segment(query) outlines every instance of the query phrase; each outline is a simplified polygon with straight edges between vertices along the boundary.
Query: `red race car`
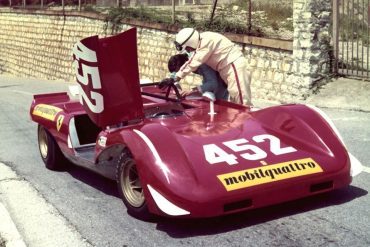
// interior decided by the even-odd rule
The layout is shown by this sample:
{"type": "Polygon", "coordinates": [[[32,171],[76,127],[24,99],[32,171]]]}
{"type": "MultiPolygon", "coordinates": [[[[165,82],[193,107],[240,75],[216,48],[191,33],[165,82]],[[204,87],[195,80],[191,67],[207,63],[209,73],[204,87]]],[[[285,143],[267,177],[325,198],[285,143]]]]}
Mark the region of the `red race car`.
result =
{"type": "Polygon", "coordinates": [[[31,119],[38,124],[38,141],[41,156],[47,168],[52,170],[63,169],[67,161],[94,171],[117,182],[118,190],[129,213],[135,217],[146,218],[153,214],[182,217],[212,217],[257,208],[313,195],[348,186],[360,166],[355,158],[349,154],[334,125],[321,111],[313,107],[295,104],[276,106],[258,110],[229,102],[213,99],[212,94],[206,93],[203,97],[181,98],[176,87],[171,83],[162,88],[156,83],[140,85],[137,56],[136,30],[132,29],[118,35],[99,39],[96,35],[82,40],[73,47],[74,66],[76,73],[79,99],[74,99],[65,92],[35,95],[30,110],[31,119]]]}

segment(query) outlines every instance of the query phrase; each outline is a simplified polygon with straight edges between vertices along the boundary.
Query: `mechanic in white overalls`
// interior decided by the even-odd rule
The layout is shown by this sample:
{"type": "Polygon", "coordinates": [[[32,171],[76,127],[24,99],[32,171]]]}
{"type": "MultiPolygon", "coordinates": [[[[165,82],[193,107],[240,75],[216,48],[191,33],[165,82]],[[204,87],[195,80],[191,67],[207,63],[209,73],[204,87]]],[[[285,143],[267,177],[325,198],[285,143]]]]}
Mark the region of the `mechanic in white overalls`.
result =
{"type": "Polygon", "coordinates": [[[176,74],[176,82],[182,79],[191,72],[196,71],[199,66],[203,64],[206,64],[216,71],[218,71],[221,77],[227,84],[227,86],[230,96],[229,100],[233,102],[252,106],[250,84],[251,83],[250,74],[247,69],[247,63],[240,49],[232,42],[224,36],[220,34],[212,32],[204,32],[200,33],[192,28],[184,28],[177,33],[175,41],[176,49],[181,52],[190,52],[191,54],[188,61],[184,64],[176,74]]]}

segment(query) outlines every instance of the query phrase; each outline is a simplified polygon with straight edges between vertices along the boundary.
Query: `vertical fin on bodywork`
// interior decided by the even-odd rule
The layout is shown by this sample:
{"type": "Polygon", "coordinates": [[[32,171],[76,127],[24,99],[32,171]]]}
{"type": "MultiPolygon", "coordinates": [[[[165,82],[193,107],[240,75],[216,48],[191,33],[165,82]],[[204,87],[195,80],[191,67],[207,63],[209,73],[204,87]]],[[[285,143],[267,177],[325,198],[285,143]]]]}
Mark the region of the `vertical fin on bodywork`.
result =
{"type": "Polygon", "coordinates": [[[86,38],[76,43],[73,48],[73,64],[80,93],[80,101],[86,111],[91,119],[97,126],[102,127],[121,123],[130,120],[143,118],[144,114],[140,89],[137,52],[136,28],[134,28],[117,35],[105,38],[98,38],[98,36],[94,36],[86,38]]]}

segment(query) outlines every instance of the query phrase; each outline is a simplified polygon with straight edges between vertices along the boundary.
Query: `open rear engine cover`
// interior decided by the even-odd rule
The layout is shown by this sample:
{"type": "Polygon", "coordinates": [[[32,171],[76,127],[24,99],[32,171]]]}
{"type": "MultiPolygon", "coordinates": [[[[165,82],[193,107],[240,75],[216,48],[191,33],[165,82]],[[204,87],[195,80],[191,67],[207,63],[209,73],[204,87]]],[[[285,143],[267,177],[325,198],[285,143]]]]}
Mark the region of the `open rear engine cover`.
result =
{"type": "Polygon", "coordinates": [[[104,127],[130,120],[142,118],[144,117],[142,101],[140,89],[137,53],[136,28],[134,28],[117,35],[100,39],[96,36],[86,38],[75,44],[73,48],[73,63],[79,88],[80,98],[81,103],[91,119],[97,126],[104,127]]]}

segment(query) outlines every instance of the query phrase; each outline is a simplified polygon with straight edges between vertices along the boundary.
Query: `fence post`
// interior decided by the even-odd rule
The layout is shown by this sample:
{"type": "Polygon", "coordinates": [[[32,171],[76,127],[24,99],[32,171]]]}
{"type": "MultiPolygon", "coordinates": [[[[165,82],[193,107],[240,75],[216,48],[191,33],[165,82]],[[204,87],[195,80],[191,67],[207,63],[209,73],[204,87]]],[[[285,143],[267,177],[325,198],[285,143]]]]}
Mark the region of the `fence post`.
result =
{"type": "Polygon", "coordinates": [[[333,0],[333,43],[333,53],[335,61],[334,60],[334,65],[333,72],[337,74],[338,73],[339,53],[339,0],[333,0]]]}
{"type": "Polygon", "coordinates": [[[368,26],[370,29],[370,4],[369,2],[368,9],[368,26]]]}
{"type": "Polygon", "coordinates": [[[248,31],[251,32],[252,26],[252,1],[250,0],[248,0],[248,14],[247,18],[248,22],[248,31]]]}
{"type": "Polygon", "coordinates": [[[217,4],[217,0],[214,0],[213,3],[212,11],[210,19],[210,23],[214,22],[213,21],[215,11],[217,4]]]}
{"type": "Polygon", "coordinates": [[[78,3],[78,10],[80,13],[81,9],[81,0],[79,0],[78,3]]]}
{"type": "Polygon", "coordinates": [[[175,0],[172,0],[172,22],[174,25],[175,21],[175,0]]]}

